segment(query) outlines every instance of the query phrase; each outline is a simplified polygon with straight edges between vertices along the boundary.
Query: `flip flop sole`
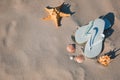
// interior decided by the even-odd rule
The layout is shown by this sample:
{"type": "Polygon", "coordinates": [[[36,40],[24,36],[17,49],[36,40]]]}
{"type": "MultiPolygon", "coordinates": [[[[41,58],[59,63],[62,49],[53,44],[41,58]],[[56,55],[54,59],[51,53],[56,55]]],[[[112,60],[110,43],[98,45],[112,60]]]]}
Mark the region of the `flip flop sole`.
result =
{"type": "Polygon", "coordinates": [[[86,44],[84,52],[84,55],[89,58],[93,58],[97,56],[101,53],[104,39],[104,36],[102,36],[98,39],[101,39],[95,43],[91,46],[90,45],[90,39],[86,44]]]}
{"type": "Polygon", "coordinates": [[[84,26],[78,28],[78,30],[76,30],[75,35],[75,40],[78,44],[82,44],[86,42],[87,42],[90,37],[90,33],[89,32],[92,27],[92,20],[88,25],[84,26]]]}
{"type": "Polygon", "coordinates": [[[87,42],[85,46],[85,48],[84,52],[85,56],[89,58],[93,58],[99,55],[102,49],[102,45],[104,38],[104,34],[103,33],[105,24],[104,20],[100,19],[96,19],[94,22],[92,29],[90,30],[91,36],[87,42]]]}

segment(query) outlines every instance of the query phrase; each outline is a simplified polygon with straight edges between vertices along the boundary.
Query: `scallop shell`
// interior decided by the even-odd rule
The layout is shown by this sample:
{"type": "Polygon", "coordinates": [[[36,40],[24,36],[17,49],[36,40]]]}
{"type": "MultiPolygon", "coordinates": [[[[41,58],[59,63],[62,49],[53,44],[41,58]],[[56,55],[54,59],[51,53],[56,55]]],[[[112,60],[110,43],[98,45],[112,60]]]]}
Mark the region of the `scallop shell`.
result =
{"type": "Polygon", "coordinates": [[[109,56],[107,55],[105,55],[100,57],[99,56],[98,61],[99,63],[105,66],[109,66],[108,65],[110,62],[111,61],[109,56]]]}
{"type": "Polygon", "coordinates": [[[67,49],[67,51],[71,53],[75,53],[76,49],[74,44],[69,44],[66,49],[67,49]]]}
{"type": "Polygon", "coordinates": [[[82,55],[77,55],[79,56],[74,57],[74,60],[78,63],[83,63],[83,62],[85,59],[86,58],[82,55]]]}

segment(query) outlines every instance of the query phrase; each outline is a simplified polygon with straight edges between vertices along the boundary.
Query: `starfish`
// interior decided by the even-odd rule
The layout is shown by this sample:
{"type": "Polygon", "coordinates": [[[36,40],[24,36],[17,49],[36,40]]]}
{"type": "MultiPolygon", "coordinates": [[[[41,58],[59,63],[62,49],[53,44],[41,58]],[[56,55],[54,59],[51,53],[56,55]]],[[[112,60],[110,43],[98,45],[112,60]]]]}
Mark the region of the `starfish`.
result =
{"type": "Polygon", "coordinates": [[[44,9],[50,14],[48,16],[43,18],[43,20],[53,20],[57,28],[60,26],[60,22],[62,17],[69,17],[70,15],[71,14],[67,14],[63,12],[61,12],[61,9],[64,4],[63,2],[63,4],[57,7],[49,7],[49,6],[44,9]]]}

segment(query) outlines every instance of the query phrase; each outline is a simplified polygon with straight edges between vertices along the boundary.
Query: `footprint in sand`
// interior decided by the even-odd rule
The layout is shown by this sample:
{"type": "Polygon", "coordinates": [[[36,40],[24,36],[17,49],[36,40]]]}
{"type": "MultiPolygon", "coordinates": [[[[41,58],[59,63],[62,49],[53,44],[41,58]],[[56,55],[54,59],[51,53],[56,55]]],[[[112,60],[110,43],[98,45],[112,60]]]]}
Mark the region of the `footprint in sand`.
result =
{"type": "Polygon", "coordinates": [[[17,22],[13,20],[14,21],[12,21],[7,25],[5,27],[5,35],[3,39],[3,45],[7,47],[11,46],[14,42],[14,39],[16,35],[16,32],[15,27],[16,29],[17,22]]]}
{"type": "Polygon", "coordinates": [[[47,74],[48,78],[51,80],[59,80],[57,79],[66,80],[86,80],[84,79],[85,77],[85,73],[84,69],[80,68],[78,68],[74,70],[69,70],[69,71],[63,68],[62,69],[58,68],[52,68],[54,69],[51,68],[47,69],[47,71],[48,73],[47,74]],[[48,74],[50,72],[52,73],[50,74],[48,74]],[[52,79],[50,79],[50,78],[51,78],[52,79]]]}
{"type": "Polygon", "coordinates": [[[72,77],[73,75],[73,80],[85,80],[85,73],[84,69],[80,67],[80,68],[75,69],[77,70],[71,71],[72,77]]]}

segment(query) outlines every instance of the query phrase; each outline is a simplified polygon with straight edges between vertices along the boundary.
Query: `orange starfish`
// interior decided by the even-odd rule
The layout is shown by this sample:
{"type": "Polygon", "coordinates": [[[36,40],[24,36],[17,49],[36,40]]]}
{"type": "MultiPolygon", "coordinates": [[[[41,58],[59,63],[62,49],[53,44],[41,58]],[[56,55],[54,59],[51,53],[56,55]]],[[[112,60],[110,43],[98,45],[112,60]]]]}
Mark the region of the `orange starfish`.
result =
{"type": "Polygon", "coordinates": [[[60,22],[62,17],[69,17],[70,15],[71,14],[67,14],[63,12],[61,12],[61,9],[64,3],[63,4],[57,7],[49,7],[49,6],[44,9],[50,14],[46,17],[42,19],[45,20],[53,20],[57,28],[60,26],[60,22]]]}

